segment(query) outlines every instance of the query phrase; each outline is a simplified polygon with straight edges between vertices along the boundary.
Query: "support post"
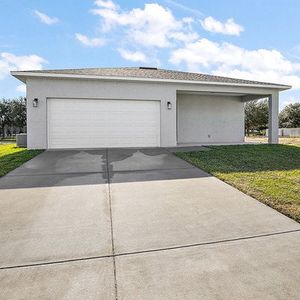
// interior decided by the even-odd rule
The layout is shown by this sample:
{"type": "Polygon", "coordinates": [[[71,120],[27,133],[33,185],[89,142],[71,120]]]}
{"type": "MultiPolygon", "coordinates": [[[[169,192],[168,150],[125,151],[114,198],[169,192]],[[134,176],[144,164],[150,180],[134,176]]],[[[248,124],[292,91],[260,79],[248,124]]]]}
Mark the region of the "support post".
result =
{"type": "Polygon", "coordinates": [[[279,103],[279,94],[280,93],[276,92],[269,96],[268,100],[269,114],[269,118],[268,143],[271,144],[278,144],[278,128],[279,130],[278,123],[279,103]]]}

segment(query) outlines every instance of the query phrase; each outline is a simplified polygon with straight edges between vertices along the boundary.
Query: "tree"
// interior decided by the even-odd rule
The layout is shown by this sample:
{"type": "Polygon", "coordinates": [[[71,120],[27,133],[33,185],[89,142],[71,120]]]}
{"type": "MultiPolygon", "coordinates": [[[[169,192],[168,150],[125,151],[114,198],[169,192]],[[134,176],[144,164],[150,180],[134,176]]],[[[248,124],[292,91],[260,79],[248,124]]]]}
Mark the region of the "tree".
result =
{"type": "Polygon", "coordinates": [[[26,103],[25,98],[21,97],[20,98],[12,100],[11,104],[12,106],[11,114],[12,124],[16,127],[22,128],[26,126],[26,103]]]}
{"type": "Polygon", "coordinates": [[[0,127],[2,134],[3,138],[5,135],[6,130],[9,130],[8,126],[13,126],[21,129],[26,126],[26,103],[25,98],[20,97],[22,98],[16,99],[4,99],[0,100],[0,127]]]}
{"type": "Polygon", "coordinates": [[[256,104],[255,101],[248,101],[250,102],[246,102],[245,107],[245,125],[246,133],[249,137],[251,129],[252,130],[254,130],[255,124],[255,108],[256,104]]]}
{"type": "Polygon", "coordinates": [[[0,125],[2,133],[3,139],[5,136],[5,127],[11,125],[12,118],[11,117],[11,103],[10,101],[6,99],[2,99],[2,100],[0,103],[0,125]]]}
{"type": "Polygon", "coordinates": [[[257,106],[257,124],[258,122],[257,129],[260,130],[264,130],[268,128],[269,110],[268,104],[268,100],[261,100],[263,101],[258,101],[257,106]]]}
{"type": "Polygon", "coordinates": [[[279,115],[279,119],[280,127],[285,128],[300,128],[300,103],[293,103],[295,104],[290,104],[285,107],[280,113],[279,115]]]}
{"type": "Polygon", "coordinates": [[[246,133],[249,137],[250,132],[255,130],[260,132],[262,130],[266,129],[268,126],[268,102],[265,98],[264,100],[257,100],[246,102],[245,107],[245,125],[246,133]]]}

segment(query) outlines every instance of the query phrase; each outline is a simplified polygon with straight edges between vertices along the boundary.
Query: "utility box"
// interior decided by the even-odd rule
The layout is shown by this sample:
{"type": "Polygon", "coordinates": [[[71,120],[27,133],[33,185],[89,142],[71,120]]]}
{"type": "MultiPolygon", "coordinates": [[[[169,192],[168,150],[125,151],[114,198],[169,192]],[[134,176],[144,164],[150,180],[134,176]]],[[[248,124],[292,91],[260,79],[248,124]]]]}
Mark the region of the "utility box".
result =
{"type": "Polygon", "coordinates": [[[21,134],[16,134],[16,145],[19,147],[27,147],[27,134],[25,133],[19,133],[21,134]]]}

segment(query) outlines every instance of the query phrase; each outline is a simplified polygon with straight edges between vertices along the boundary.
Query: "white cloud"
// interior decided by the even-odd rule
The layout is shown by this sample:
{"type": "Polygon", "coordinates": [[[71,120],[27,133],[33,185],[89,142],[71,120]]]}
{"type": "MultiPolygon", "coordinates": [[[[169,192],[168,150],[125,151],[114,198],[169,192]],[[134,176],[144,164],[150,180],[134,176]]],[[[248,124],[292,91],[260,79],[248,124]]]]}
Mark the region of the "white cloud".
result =
{"type": "Polygon", "coordinates": [[[18,85],[16,89],[17,91],[23,94],[26,94],[26,85],[24,84],[20,84],[22,85],[18,85]]]}
{"type": "Polygon", "coordinates": [[[192,42],[198,39],[199,37],[199,35],[195,32],[190,32],[186,33],[182,32],[172,32],[174,33],[170,33],[169,37],[173,38],[178,41],[180,41],[184,43],[187,43],[192,42]]]}
{"type": "Polygon", "coordinates": [[[240,25],[236,23],[233,19],[227,19],[226,22],[222,23],[221,21],[217,20],[210,16],[205,18],[205,19],[200,21],[203,28],[207,31],[213,32],[216,33],[221,33],[227,35],[234,35],[239,36],[242,31],[243,33],[244,29],[241,25],[240,25]]]}
{"type": "Polygon", "coordinates": [[[9,74],[9,71],[16,70],[39,70],[43,68],[43,64],[47,63],[47,61],[43,58],[37,55],[19,56],[13,54],[11,53],[3,52],[1,53],[0,54],[0,79],[2,79],[9,74]]]}
{"type": "Polygon", "coordinates": [[[124,59],[135,62],[146,62],[147,60],[145,54],[141,52],[137,51],[132,51],[134,52],[124,49],[120,49],[122,48],[118,49],[119,52],[124,59]]]}
{"type": "Polygon", "coordinates": [[[190,71],[203,71],[212,73],[218,75],[249,79],[279,83],[290,84],[296,88],[300,88],[300,76],[298,75],[300,70],[300,64],[292,62],[286,58],[278,51],[265,49],[251,50],[245,49],[229,43],[217,43],[203,38],[195,42],[189,43],[183,47],[172,51],[169,61],[174,64],[185,64],[190,71]]]}
{"type": "Polygon", "coordinates": [[[105,44],[105,40],[101,38],[90,38],[82,34],[78,33],[76,33],[76,39],[82,43],[84,45],[90,47],[100,47],[104,45],[105,44]]]}
{"type": "Polygon", "coordinates": [[[10,70],[14,69],[15,70],[40,70],[43,68],[43,64],[47,62],[44,58],[41,57],[36,55],[20,56],[15,55],[11,53],[4,52],[0,54],[2,55],[1,56],[4,61],[8,62],[10,66],[10,70]]]}
{"type": "Polygon", "coordinates": [[[177,20],[169,9],[162,6],[156,3],[146,4],[143,9],[139,8],[135,8],[129,11],[123,11],[110,1],[111,4],[107,5],[103,5],[99,8],[93,9],[92,13],[101,17],[103,32],[109,32],[114,29],[122,30],[121,35],[123,39],[125,38],[128,43],[133,43],[145,47],[153,47],[162,48],[171,47],[174,42],[181,42],[187,40],[189,41],[193,38],[198,37],[196,33],[191,30],[191,18],[185,18],[182,20],[177,20]],[[184,33],[188,38],[183,38],[184,33]]]}
{"type": "Polygon", "coordinates": [[[59,22],[59,19],[55,17],[51,17],[37,10],[35,10],[34,13],[39,19],[42,23],[49,25],[51,25],[59,22]]]}
{"type": "Polygon", "coordinates": [[[95,5],[100,7],[108,9],[115,10],[119,8],[120,7],[113,2],[114,1],[108,0],[97,0],[93,3],[95,3],[95,5]]]}
{"type": "Polygon", "coordinates": [[[299,62],[300,60],[300,45],[298,45],[294,47],[289,51],[288,55],[289,53],[289,56],[294,58],[298,60],[299,62]]]}
{"type": "Polygon", "coordinates": [[[7,76],[9,74],[10,68],[9,63],[7,61],[0,59],[0,80],[7,76]]]}
{"type": "MultiPolygon", "coordinates": [[[[199,37],[200,24],[192,17],[176,18],[170,9],[156,3],[149,3],[140,8],[125,10],[111,0],[98,0],[94,2],[96,6],[90,11],[100,18],[100,31],[106,41],[116,42],[119,53],[124,59],[136,62],[151,62],[159,64],[158,55],[166,49],[170,51],[169,62],[192,71],[210,73],[218,75],[289,84],[300,89],[300,64],[291,61],[280,52],[274,49],[257,49],[249,50],[230,43],[220,43],[199,37]],[[132,51],[127,49],[139,49],[139,51],[132,51]]],[[[205,18],[201,21],[202,27],[206,30],[227,35],[240,35],[245,29],[231,18],[223,22],[210,17],[205,18]]],[[[180,3],[169,0],[164,0],[170,4],[179,7],[180,3]]],[[[91,41],[86,36],[86,41],[91,41]]]]}

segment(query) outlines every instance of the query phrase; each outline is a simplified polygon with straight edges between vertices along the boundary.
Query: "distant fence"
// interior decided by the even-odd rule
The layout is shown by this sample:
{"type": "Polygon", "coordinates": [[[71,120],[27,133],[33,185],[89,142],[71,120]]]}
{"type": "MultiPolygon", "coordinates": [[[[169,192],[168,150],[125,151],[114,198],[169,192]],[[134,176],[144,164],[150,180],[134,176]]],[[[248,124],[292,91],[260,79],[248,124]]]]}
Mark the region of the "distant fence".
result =
{"type": "MultiPolygon", "coordinates": [[[[286,137],[300,137],[300,128],[279,128],[278,133],[279,136],[286,137]]],[[[268,136],[268,128],[266,131],[266,136],[268,136]]]]}

